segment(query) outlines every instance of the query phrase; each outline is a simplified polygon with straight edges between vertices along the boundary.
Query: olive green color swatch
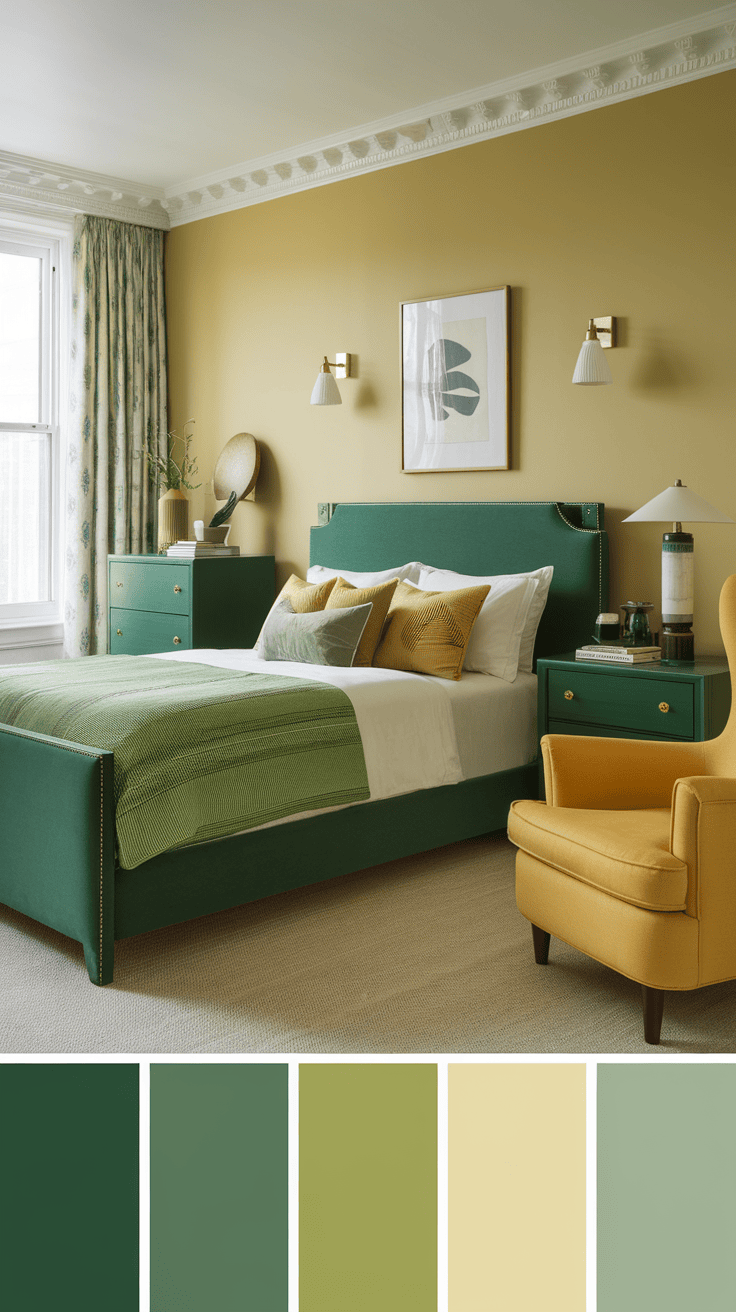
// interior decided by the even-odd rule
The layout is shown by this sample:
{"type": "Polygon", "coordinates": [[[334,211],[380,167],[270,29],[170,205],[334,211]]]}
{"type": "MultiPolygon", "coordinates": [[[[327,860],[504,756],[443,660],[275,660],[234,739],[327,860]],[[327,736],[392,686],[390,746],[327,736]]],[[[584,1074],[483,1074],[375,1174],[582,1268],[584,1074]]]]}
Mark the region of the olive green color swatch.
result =
{"type": "Polygon", "coordinates": [[[32,1312],[79,1312],[83,1308],[98,1308],[110,1312],[139,1312],[139,1067],[133,1064],[51,1063],[0,1065],[0,1115],[3,1127],[0,1203],[0,1296],[4,1307],[32,1312]]]}
{"type": "Polygon", "coordinates": [[[300,1312],[437,1312],[437,1068],[435,1064],[301,1064],[299,1085],[300,1161],[299,1207],[300,1225],[300,1312]]]}
{"type": "Polygon", "coordinates": [[[621,1064],[598,1065],[598,1312],[733,1312],[736,1302],[736,1069],[735,1064],[621,1064]]]}
{"type": "Polygon", "coordinates": [[[152,1064],[150,1090],[151,1312],[287,1312],[288,1292],[288,1067],[281,1063],[218,1063],[184,1064],[152,1064]]]}

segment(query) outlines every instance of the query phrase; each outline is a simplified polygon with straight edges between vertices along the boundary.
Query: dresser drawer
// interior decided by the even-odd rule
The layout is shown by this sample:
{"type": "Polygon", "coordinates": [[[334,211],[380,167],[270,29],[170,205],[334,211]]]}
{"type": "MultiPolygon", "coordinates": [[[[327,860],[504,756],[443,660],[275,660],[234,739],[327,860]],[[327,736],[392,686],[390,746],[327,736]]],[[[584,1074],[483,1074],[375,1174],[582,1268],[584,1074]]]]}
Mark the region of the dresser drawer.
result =
{"type": "Polygon", "coordinates": [[[114,608],[110,608],[110,653],[137,655],[174,650],[191,648],[189,618],[180,616],[114,608]]]}
{"type": "Polygon", "coordinates": [[[191,607],[190,584],[191,574],[188,565],[172,565],[156,560],[130,562],[111,561],[109,577],[109,603],[110,607],[150,611],[161,611],[176,615],[189,615],[191,607]]]}
{"type": "Polygon", "coordinates": [[[692,739],[694,731],[694,693],[692,684],[670,680],[649,672],[638,675],[616,675],[607,670],[605,679],[596,673],[589,673],[576,667],[565,671],[554,669],[548,670],[548,721],[566,721],[569,732],[575,732],[575,724],[598,725],[613,729],[623,729],[666,737],[692,739]]]}

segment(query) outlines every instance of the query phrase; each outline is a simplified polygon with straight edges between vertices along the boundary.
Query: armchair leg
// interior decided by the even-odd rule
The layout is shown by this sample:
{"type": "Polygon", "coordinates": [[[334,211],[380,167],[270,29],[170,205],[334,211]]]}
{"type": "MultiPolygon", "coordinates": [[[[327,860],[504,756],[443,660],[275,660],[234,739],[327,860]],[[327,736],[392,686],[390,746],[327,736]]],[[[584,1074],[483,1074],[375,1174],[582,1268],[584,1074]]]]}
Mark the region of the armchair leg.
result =
{"type": "Polygon", "coordinates": [[[654,1045],[659,1045],[660,1039],[664,1001],[664,991],[642,984],[645,1042],[654,1045]]]}
{"type": "Polygon", "coordinates": [[[532,924],[532,931],[535,960],[537,964],[547,965],[548,957],[551,934],[532,924]]]}

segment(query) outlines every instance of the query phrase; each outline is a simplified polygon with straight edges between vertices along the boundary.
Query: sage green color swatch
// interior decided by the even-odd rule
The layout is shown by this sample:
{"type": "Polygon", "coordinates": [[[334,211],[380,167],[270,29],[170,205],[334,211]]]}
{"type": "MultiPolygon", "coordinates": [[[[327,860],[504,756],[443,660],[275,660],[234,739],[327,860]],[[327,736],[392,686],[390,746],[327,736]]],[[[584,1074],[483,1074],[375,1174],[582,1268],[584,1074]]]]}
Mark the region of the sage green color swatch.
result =
{"type": "Polygon", "coordinates": [[[437,1067],[433,1064],[301,1064],[299,1084],[300,1164],[299,1202],[300,1312],[437,1312],[437,1067]]]}
{"type": "Polygon", "coordinates": [[[0,1175],[0,1298],[5,1308],[39,1312],[79,1312],[83,1308],[98,1308],[110,1312],[139,1312],[139,1067],[132,1064],[36,1063],[0,1065],[0,1114],[4,1128],[0,1175]]]}
{"type": "Polygon", "coordinates": [[[288,1067],[284,1064],[209,1063],[183,1064],[151,1065],[150,1104],[150,1160],[151,1312],[288,1312],[288,1067]]]}
{"type": "Polygon", "coordinates": [[[734,1312],[736,1301],[736,1069],[733,1064],[622,1064],[598,1065],[598,1312],[734,1312]]]}

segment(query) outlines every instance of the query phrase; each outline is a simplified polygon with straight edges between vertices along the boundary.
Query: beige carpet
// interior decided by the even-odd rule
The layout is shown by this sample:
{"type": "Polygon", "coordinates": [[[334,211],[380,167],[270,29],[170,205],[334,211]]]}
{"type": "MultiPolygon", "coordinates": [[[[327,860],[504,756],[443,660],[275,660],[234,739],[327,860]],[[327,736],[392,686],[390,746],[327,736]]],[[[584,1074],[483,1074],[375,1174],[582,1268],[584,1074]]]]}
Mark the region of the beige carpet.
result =
{"type": "Polygon", "coordinates": [[[514,908],[513,850],[502,834],[459,844],[119,943],[116,948],[115,983],[101,989],[89,984],[80,945],[4,907],[0,909],[0,1051],[8,1053],[382,1053],[699,1053],[736,1051],[736,982],[667,997],[661,1048],[653,1049],[643,1043],[639,987],[555,940],[547,969],[534,964],[529,926],[514,908]]]}

